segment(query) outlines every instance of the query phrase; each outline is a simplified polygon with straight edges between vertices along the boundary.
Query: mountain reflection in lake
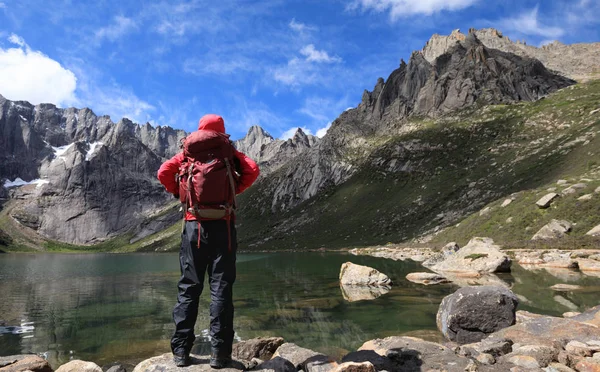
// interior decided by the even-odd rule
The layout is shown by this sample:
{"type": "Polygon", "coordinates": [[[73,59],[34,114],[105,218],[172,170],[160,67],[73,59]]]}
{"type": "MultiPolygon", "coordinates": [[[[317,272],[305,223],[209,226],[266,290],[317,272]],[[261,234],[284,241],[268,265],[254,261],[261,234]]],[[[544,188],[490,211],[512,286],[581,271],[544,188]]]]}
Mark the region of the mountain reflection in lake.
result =
{"type": "MultiPolygon", "coordinates": [[[[117,361],[133,364],[143,359],[169,351],[169,340],[173,330],[171,312],[176,300],[176,285],[179,275],[177,254],[134,254],[122,255],[100,254],[73,255],[45,254],[0,254],[0,356],[27,353],[44,353],[55,368],[71,359],[89,360],[101,365],[117,361]]],[[[424,271],[415,261],[397,262],[384,259],[333,253],[275,253],[271,254],[238,254],[238,276],[234,290],[236,339],[247,339],[260,336],[281,336],[289,341],[336,357],[357,348],[366,340],[393,335],[408,334],[432,340],[440,340],[435,324],[435,316],[441,299],[458,288],[454,285],[424,286],[408,282],[404,278],[409,272],[424,271]],[[344,299],[338,280],[340,265],[346,261],[371,266],[388,275],[395,283],[390,290],[374,293],[375,300],[350,302],[344,299]]],[[[597,304],[597,292],[584,290],[575,292],[555,292],[549,289],[551,285],[568,281],[589,288],[600,286],[600,279],[568,272],[559,275],[544,270],[528,271],[516,266],[512,275],[499,277],[520,296],[522,309],[556,315],[576,309],[580,311],[597,304]]],[[[209,349],[208,336],[208,292],[201,296],[199,317],[196,328],[197,339],[194,352],[207,353],[209,349]]]]}

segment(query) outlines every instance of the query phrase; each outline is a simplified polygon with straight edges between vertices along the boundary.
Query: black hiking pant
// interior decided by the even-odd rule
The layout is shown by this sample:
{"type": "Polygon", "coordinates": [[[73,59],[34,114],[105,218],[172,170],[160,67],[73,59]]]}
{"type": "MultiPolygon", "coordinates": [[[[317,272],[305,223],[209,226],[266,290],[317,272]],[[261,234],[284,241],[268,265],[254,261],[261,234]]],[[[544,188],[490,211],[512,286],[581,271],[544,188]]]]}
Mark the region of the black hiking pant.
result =
{"type": "Polygon", "coordinates": [[[237,242],[234,221],[216,220],[212,221],[202,221],[200,225],[200,246],[198,247],[199,224],[195,221],[186,221],[183,233],[180,254],[180,261],[181,277],[178,283],[178,302],[173,311],[173,317],[176,329],[171,341],[172,353],[178,355],[186,355],[190,353],[195,337],[194,328],[198,313],[199,297],[202,292],[205,273],[208,273],[211,300],[210,305],[210,325],[211,349],[213,354],[220,357],[226,357],[231,355],[234,334],[233,325],[234,308],[232,298],[232,289],[236,276],[236,258],[237,242]]]}

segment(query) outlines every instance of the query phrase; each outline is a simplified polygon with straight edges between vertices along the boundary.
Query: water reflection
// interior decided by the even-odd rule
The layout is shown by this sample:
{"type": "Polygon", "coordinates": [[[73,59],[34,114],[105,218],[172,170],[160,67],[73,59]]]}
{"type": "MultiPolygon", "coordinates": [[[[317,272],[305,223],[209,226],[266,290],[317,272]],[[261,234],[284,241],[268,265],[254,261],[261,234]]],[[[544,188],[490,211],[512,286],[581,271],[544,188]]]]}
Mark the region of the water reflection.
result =
{"type": "MultiPolygon", "coordinates": [[[[177,255],[171,254],[101,255],[19,255],[0,255],[0,355],[28,353],[44,353],[54,367],[75,358],[93,361],[101,365],[117,361],[133,364],[145,358],[169,351],[169,340],[173,330],[171,312],[176,300],[176,285],[179,275],[177,255]]],[[[236,339],[247,339],[260,336],[282,336],[288,341],[337,357],[357,348],[366,340],[400,334],[418,335],[437,342],[440,336],[435,327],[435,317],[441,299],[459,288],[456,284],[424,286],[404,280],[407,273],[422,270],[417,263],[387,260],[378,258],[316,253],[287,253],[283,254],[239,255],[238,274],[234,294],[236,339]],[[373,267],[389,276],[395,284],[391,289],[367,294],[375,300],[348,302],[340,290],[338,277],[341,264],[348,261],[373,267]]],[[[516,267],[512,275],[496,276],[492,282],[509,286],[522,300],[521,309],[555,315],[596,305],[597,297],[593,291],[584,290],[555,292],[548,287],[568,280],[587,287],[600,286],[600,279],[583,275],[577,281],[572,275],[560,276],[543,270],[529,271],[516,267]]],[[[194,352],[205,354],[210,350],[208,327],[208,297],[206,293],[201,297],[194,352]]],[[[346,298],[363,298],[365,294],[349,295],[345,288],[346,298]]]]}

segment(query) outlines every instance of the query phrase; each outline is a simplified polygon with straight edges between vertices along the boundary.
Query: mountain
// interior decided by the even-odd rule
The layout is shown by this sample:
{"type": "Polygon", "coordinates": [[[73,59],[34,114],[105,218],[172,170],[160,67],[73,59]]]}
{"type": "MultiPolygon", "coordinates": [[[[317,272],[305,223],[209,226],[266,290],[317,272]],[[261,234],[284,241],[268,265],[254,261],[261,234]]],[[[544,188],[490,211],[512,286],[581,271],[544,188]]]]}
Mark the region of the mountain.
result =
{"type": "MultiPolygon", "coordinates": [[[[519,41],[514,42],[497,30],[492,28],[478,30],[472,29],[468,33],[475,35],[486,47],[495,49],[525,57],[538,59],[548,68],[565,76],[578,81],[584,81],[600,77],[600,43],[585,43],[566,45],[556,41],[538,48],[519,41]]],[[[426,60],[431,62],[451,49],[454,45],[463,43],[468,36],[455,29],[450,35],[446,36],[435,34],[427,43],[422,52],[426,60]]]]}
{"type": "Polygon", "coordinates": [[[155,174],[162,161],[178,152],[178,141],[185,136],[185,132],[167,127],[153,127],[148,124],[140,126],[124,119],[115,124],[106,116],[97,117],[90,109],[59,109],[53,105],[45,104],[34,106],[26,102],[12,102],[0,96],[0,178],[5,180],[4,187],[24,182],[30,185],[6,191],[10,196],[11,217],[44,237],[54,240],[78,244],[88,244],[105,240],[137,227],[149,214],[159,209],[168,201],[168,197],[156,179],[155,174]]]}
{"type": "Polygon", "coordinates": [[[258,126],[252,126],[244,138],[233,142],[238,150],[244,153],[257,162],[261,170],[261,175],[264,176],[278,169],[288,161],[295,157],[304,151],[314,146],[319,141],[318,137],[305,134],[299,127],[292,137],[286,140],[275,139],[263,129],[258,126]]]}

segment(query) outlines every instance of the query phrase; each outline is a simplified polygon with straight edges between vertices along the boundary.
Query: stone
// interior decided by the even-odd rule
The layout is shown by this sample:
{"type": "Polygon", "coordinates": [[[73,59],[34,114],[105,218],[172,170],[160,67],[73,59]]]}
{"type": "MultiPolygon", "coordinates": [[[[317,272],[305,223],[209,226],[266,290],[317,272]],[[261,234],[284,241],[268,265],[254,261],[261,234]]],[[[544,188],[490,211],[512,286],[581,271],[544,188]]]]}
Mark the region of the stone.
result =
{"type": "Polygon", "coordinates": [[[558,185],[565,185],[569,182],[566,180],[562,179],[560,180],[559,180],[555,183],[558,185]]]}
{"type": "Polygon", "coordinates": [[[385,369],[388,371],[435,371],[462,372],[469,365],[469,359],[458,355],[448,348],[440,344],[435,343],[412,337],[405,337],[394,336],[383,339],[376,339],[365,342],[358,350],[361,351],[372,351],[377,354],[390,360],[393,364],[391,369],[385,369]]]}
{"type": "Polygon", "coordinates": [[[391,359],[386,355],[381,355],[372,350],[360,350],[352,352],[344,356],[341,361],[341,364],[348,363],[363,363],[367,362],[373,365],[376,370],[394,370],[396,367],[391,359]]]}
{"type": "Polygon", "coordinates": [[[40,357],[36,355],[28,355],[17,355],[4,357],[0,357],[0,372],[20,372],[24,371],[43,372],[51,372],[53,371],[49,364],[45,359],[40,357]]]}
{"type": "Polygon", "coordinates": [[[348,285],[344,285],[340,284],[340,288],[342,295],[345,300],[349,302],[353,302],[369,300],[374,300],[387,293],[391,290],[391,286],[368,286],[348,285]]]}
{"type": "Polygon", "coordinates": [[[445,283],[451,282],[445,277],[435,273],[418,272],[416,273],[409,273],[406,277],[407,280],[416,283],[420,284],[429,285],[445,283]]]}
{"type": "Polygon", "coordinates": [[[471,357],[476,356],[480,354],[488,354],[496,358],[507,354],[511,352],[512,348],[513,342],[509,340],[494,340],[484,339],[476,343],[466,344],[459,347],[459,354],[464,356],[471,357]]]}
{"type": "Polygon", "coordinates": [[[600,193],[600,186],[598,187],[594,190],[594,193],[600,193]]]}
{"type": "Polygon", "coordinates": [[[118,365],[114,365],[107,369],[105,372],[127,372],[126,368],[119,364],[118,365]]]}
{"type": "Polygon", "coordinates": [[[587,188],[587,184],[585,183],[578,183],[571,186],[571,187],[575,189],[580,190],[587,188]]]}
{"type": "Polygon", "coordinates": [[[586,194],[582,196],[577,199],[577,200],[582,201],[587,201],[592,199],[593,198],[593,194],[586,194]]]}
{"type": "Polygon", "coordinates": [[[510,271],[511,261],[507,255],[500,251],[499,246],[495,245],[492,239],[486,238],[476,238],[470,240],[468,244],[453,254],[447,257],[442,261],[430,267],[431,270],[442,274],[455,272],[470,273],[484,273],[505,272],[510,271]]]}
{"type": "Polygon", "coordinates": [[[517,297],[507,288],[494,286],[482,286],[478,287],[465,287],[444,298],[438,310],[436,321],[437,327],[447,339],[462,344],[478,342],[488,335],[492,333],[515,324],[518,301],[517,297]]]}
{"type": "Polygon", "coordinates": [[[578,356],[587,357],[591,357],[594,353],[594,349],[585,343],[577,341],[569,341],[565,347],[565,350],[569,353],[578,356]]]}
{"type": "Polygon", "coordinates": [[[92,362],[88,362],[80,360],[73,360],[69,362],[60,366],[55,372],[103,372],[99,366],[92,362]]]}
{"type": "Polygon", "coordinates": [[[595,272],[600,271],[600,261],[599,261],[592,259],[578,259],[577,261],[578,267],[581,271],[585,273],[590,272],[595,272]]]}
{"type": "Polygon", "coordinates": [[[391,285],[391,281],[389,277],[373,268],[354,264],[350,262],[342,264],[339,276],[341,285],[357,285],[380,286],[386,286],[391,285]]]}
{"type": "Polygon", "coordinates": [[[501,205],[502,209],[503,208],[511,204],[513,200],[511,199],[505,199],[501,205]]]}
{"type": "Polygon", "coordinates": [[[584,287],[578,286],[580,285],[564,284],[556,284],[550,287],[550,289],[552,289],[555,291],[573,291],[580,290],[584,287]]]}
{"type": "Polygon", "coordinates": [[[353,362],[349,362],[343,363],[336,367],[330,372],[377,372],[373,364],[367,361],[368,362],[357,363],[353,362]]]}
{"type": "Polygon", "coordinates": [[[304,372],[329,372],[334,369],[339,365],[336,361],[334,361],[329,358],[320,357],[316,357],[313,359],[309,358],[304,365],[304,372]]]}
{"type": "Polygon", "coordinates": [[[551,192],[547,194],[536,202],[536,205],[540,208],[544,209],[549,207],[555,199],[559,197],[560,196],[556,193],[551,192]]]}
{"type": "Polygon", "coordinates": [[[289,361],[298,369],[303,368],[307,361],[314,362],[318,360],[322,362],[327,361],[333,361],[329,357],[323,354],[316,352],[312,350],[300,347],[292,343],[285,343],[279,347],[273,355],[273,357],[280,357],[289,361]]]}
{"type": "Polygon", "coordinates": [[[596,236],[600,237],[600,225],[597,225],[586,233],[586,235],[595,236],[596,236]]]}
{"type": "MultiPolygon", "coordinates": [[[[182,372],[181,368],[176,366],[173,361],[173,353],[166,353],[152,358],[150,358],[145,360],[136,365],[132,372],[182,372]]],[[[192,354],[190,354],[192,364],[184,369],[187,372],[198,372],[213,371],[209,364],[210,355],[203,356],[192,354]]],[[[248,360],[246,362],[234,359],[230,367],[221,369],[222,372],[238,372],[241,370],[248,370],[248,360]]],[[[275,371],[289,372],[293,372],[291,370],[280,369],[275,371]]]]}
{"type": "Polygon", "coordinates": [[[579,315],[576,316],[572,318],[572,320],[600,327],[600,305],[599,305],[587,310],[579,315]]]}
{"type": "Polygon", "coordinates": [[[572,225],[570,222],[563,220],[558,220],[554,219],[540,229],[532,238],[532,240],[546,240],[559,239],[563,237],[572,230],[572,225]]]}
{"type": "Polygon", "coordinates": [[[513,348],[512,352],[504,356],[506,360],[519,366],[526,367],[532,361],[528,358],[533,358],[537,368],[545,368],[552,362],[557,360],[559,352],[555,347],[544,345],[526,345],[513,348]],[[522,364],[516,363],[513,361],[516,356],[518,360],[526,363],[522,364]],[[526,358],[518,358],[520,357],[528,357],[526,358]]]}
{"type": "Polygon", "coordinates": [[[576,371],[561,363],[554,362],[547,365],[549,366],[544,369],[545,372],[576,372],[576,371]]]}
{"type": "Polygon", "coordinates": [[[540,366],[538,362],[534,357],[526,355],[513,355],[515,356],[510,356],[507,360],[508,362],[516,365],[522,367],[529,369],[536,369],[540,368],[540,366]]]}
{"type": "Polygon", "coordinates": [[[571,301],[562,296],[558,295],[553,296],[553,298],[556,302],[564,306],[572,311],[578,311],[579,309],[579,307],[571,301]]]}
{"type": "Polygon", "coordinates": [[[544,317],[543,315],[529,312],[527,311],[522,310],[518,310],[516,313],[516,323],[522,323],[529,320],[544,317]]]}
{"type": "Polygon", "coordinates": [[[491,207],[487,207],[483,209],[479,212],[479,216],[485,216],[490,214],[492,210],[492,208],[491,207]]]}
{"type": "Polygon", "coordinates": [[[543,345],[555,347],[557,340],[565,340],[586,342],[600,339],[600,330],[597,326],[576,321],[577,317],[567,319],[558,317],[543,316],[543,317],[527,320],[496,332],[489,336],[490,341],[496,339],[507,339],[522,345],[543,345]]]}
{"type": "Polygon", "coordinates": [[[561,315],[565,318],[571,318],[577,316],[581,314],[580,312],[566,312],[561,315]]]}
{"type": "Polygon", "coordinates": [[[600,372],[600,360],[592,358],[585,358],[581,360],[575,365],[575,369],[579,372],[600,372]]]}
{"type": "Polygon", "coordinates": [[[444,257],[447,257],[456,253],[460,249],[459,245],[455,242],[449,242],[451,243],[447,243],[440,251],[444,257]]]}
{"type": "Polygon", "coordinates": [[[280,337],[259,337],[252,339],[243,341],[233,344],[232,353],[232,357],[236,359],[247,360],[252,360],[252,358],[257,358],[263,360],[267,360],[271,359],[276,350],[284,343],[284,339],[280,337]]]}
{"type": "Polygon", "coordinates": [[[297,368],[289,361],[281,357],[275,357],[268,361],[261,363],[252,370],[260,371],[269,372],[296,372],[297,368]]]}
{"type": "Polygon", "coordinates": [[[496,359],[490,354],[484,353],[480,353],[482,354],[477,355],[476,360],[481,363],[483,364],[490,365],[494,364],[496,361],[496,359]]]}

